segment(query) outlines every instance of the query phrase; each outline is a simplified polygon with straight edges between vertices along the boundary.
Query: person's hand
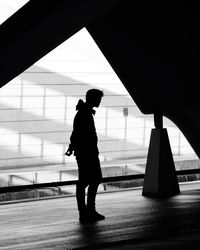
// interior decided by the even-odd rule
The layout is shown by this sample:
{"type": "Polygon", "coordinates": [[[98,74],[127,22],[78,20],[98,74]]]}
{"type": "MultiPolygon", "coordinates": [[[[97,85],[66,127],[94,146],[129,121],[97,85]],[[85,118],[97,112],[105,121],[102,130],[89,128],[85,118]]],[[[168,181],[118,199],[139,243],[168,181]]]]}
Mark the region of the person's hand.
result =
{"type": "Polygon", "coordinates": [[[65,154],[65,155],[70,156],[73,154],[73,150],[69,148],[68,149],[65,154]]]}

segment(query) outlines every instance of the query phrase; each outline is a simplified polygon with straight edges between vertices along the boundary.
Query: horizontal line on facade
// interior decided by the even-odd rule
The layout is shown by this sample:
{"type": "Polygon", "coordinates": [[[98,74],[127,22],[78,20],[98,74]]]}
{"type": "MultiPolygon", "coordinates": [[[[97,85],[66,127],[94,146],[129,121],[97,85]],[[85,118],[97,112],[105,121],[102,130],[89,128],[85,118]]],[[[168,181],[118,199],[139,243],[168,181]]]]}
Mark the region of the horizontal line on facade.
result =
{"type": "Polygon", "coordinates": [[[111,153],[126,152],[132,152],[143,151],[147,151],[148,149],[149,148],[144,148],[142,149],[133,149],[127,150],[129,149],[125,150],[120,150],[106,151],[101,151],[100,154],[107,153],[111,153]]]}
{"type": "Polygon", "coordinates": [[[104,131],[115,130],[120,129],[118,130],[123,130],[128,129],[126,130],[132,129],[130,130],[135,129],[141,129],[141,130],[145,128],[147,129],[150,128],[150,129],[153,127],[149,126],[141,126],[139,127],[130,127],[124,128],[126,127],[118,128],[112,128],[102,129],[98,129],[98,131],[104,131]]]}
{"type": "MultiPolygon", "coordinates": [[[[68,146],[70,142],[68,141],[64,142],[58,142],[56,143],[52,142],[46,143],[48,142],[43,143],[33,144],[27,144],[19,145],[21,144],[11,145],[0,145],[0,148],[6,148],[4,149],[13,148],[25,148],[31,146],[42,146],[42,147],[47,145],[50,146],[48,145],[56,146],[58,145],[67,147],[68,146]]],[[[136,148],[135,147],[132,149],[125,149],[125,151],[128,150],[132,151],[132,150],[136,151],[134,150],[143,150],[143,148],[138,148],[140,147],[136,148]]],[[[122,141],[123,143],[123,139],[119,140],[107,141],[109,142],[118,141],[116,142],[120,142],[122,141]]],[[[174,148],[177,147],[177,148],[180,146],[176,145],[178,146],[174,146],[174,148]]],[[[105,151],[101,151],[101,153],[103,152],[107,152],[107,150],[105,151]]],[[[115,149],[114,152],[117,152],[115,149]]],[[[113,152],[112,149],[111,151],[113,152]]]]}
{"type": "MultiPolygon", "coordinates": [[[[58,146],[59,145],[62,147],[67,148],[69,144],[69,142],[64,142],[62,143],[54,143],[36,144],[15,145],[11,146],[0,146],[1,149],[10,150],[12,148],[18,148],[18,153],[22,153],[20,151],[20,148],[37,147],[43,147],[51,145],[51,146],[56,145],[58,146]]],[[[126,151],[133,152],[144,151],[148,150],[148,147],[144,145],[143,144],[143,148],[135,148],[135,147],[131,149],[111,150],[100,151],[100,154],[108,153],[113,152],[111,153],[122,152],[128,152],[126,151]]],[[[181,146],[181,149],[179,145],[175,146],[171,146],[172,150],[178,150],[182,151],[183,148],[189,148],[189,146],[181,146]]],[[[39,152],[38,156],[41,157],[45,156],[43,154],[42,156],[39,152]]],[[[62,156],[63,155],[61,152],[60,154],[56,154],[62,156]]],[[[110,142],[114,142],[116,141],[112,141],[110,142]]],[[[6,159],[8,158],[4,158],[2,159],[6,159]]],[[[53,154],[52,156],[54,156],[53,154]]]]}
{"type": "MultiPolygon", "coordinates": [[[[26,135],[39,134],[48,134],[53,133],[51,134],[58,133],[70,133],[72,132],[72,128],[71,130],[67,130],[53,131],[55,130],[47,131],[32,131],[28,132],[24,131],[25,132],[21,131],[17,131],[16,129],[16,133],[3,133],[1,134],[0,132],[0,135],[11,135],[16,134],[18,135],[22,134],[26,135]]],[[[114,129],[110,129],[106,130],[104,129],[102,133],[98,132],[97,131],[98,136],[102,136],[106,137],[105,136],[109,137],[110,136],[109,134],[105,135],[104,131],[117,130],[117,129],[112,128],[114,129]]],[[[117,139],[105,140],[98,140],[101,141],[110,141],[117,140],[115,141],[121,140],[125,140],[123,139],[119,139],[115,138],[117,139]]],[[[169,137],[177,138],[175,137],[180,137],[180,135],[173,135],[169,137]]],[[[130,138],[133,139],[142,139],[143,137],[141,138],[130,138]]],[[[123,127],[121,130],[125,130],[123,127]]],[[[132,128],[135,129],[139,129],[137,128],[132,128]]]]}
{"type": "MultiPolygon", "coordinates": [[[[55,130],[47,131],[32,131],[28,132],[24,131],[17,131],[16,129],[16,133],[10,132],[12,133],[4,133],[2,134],[0,133],[2,135],[24,134],[37,134],[54,133],[71,133],[72,131],[72,129],[68,130],[67,128],[66,130],[54,131],[55,130]]],[[[97,134],[100,136],[105,136],[109,137],[110,136],[109,134],[105,134],[105,132],[113,130],[125,130],[125,128],[108,128],[110,129],[105,130],[107,129],[102,129],[97,131],[97,134]],[[101,131],[103,132],[100,132],[101,131]]],[[[136,128],[132,127],[134,128],[129,128],[126,130],[133,130],[144,129],[144,127],[134,127],[136,128]]],[[[177,138],[175,137],[180,137],[180,135],[171,135],[170,137],[177,138]]],[[[153,129],[150,127],[145,127],[148,129],[153,129]]],[[[138,139],[139,139],[141,138],[136,138],[138,139]]],[[[135,139],[135,138],[131,138],[134,139],[135,139]]],[[[116,140],[118,140],[117,138],[116,140]]]]}
{"type": "Polygon", "coordinates": [[[41,122],[50,121],[56,122],[57,121],[62,121],[65,119],[59,119],[55,120],[49,119],[35,119],[33,120],[22,120],[8,121],[0,121],[0,125],[2,123],[14,123],[18,122],[16,123],[21,122],[39,122],[37,121],[41,122]]]}
{"type": "MultiPolygon", "coordinates": [[[[67,119],[67,120],[63,118],[64,119],[39,119],[23,120],[14,120],[0,121],[0,125],[2,123],[9,123],[24,122],[30,122],[39,121],[46,122],[44,121],[49,121],[53,122],[62,121],[62,122],[62,123],[66,123],[66,124],[68,123],[64,122],[63,121],[71,120],[73,119],[67,119]]],[[[102,118],[96,118],[96,120],[105,120],[105,117],[100,117],[102,118]]],[[[144,128],[144,126],[140,127],[135,127],[136,128],[144,128]]],[[[117,118],[109,118],[110,120],[115,119],[117,118]]],[[[149,128],[147,127],[151,128],[150,126],[146,126],[145,128],[149,128]]],[[[123,117],[119,117],[120,120],[123,117]]],[[[114,128],[108,128],[111,129],[116,129],[114,128]]],[[[117,128],[120,129],[125,129],[123,128],[117,128]]],[[[128,130],[129,128],[129,127],[127,128],[128,130]]],[[[130,127],[132,128],[134,128],[134,127],[130,127]]]]}
{"type": "MultiPolygon", "coordinates": [[[[7,149],[12,147],[23,148],[21,147],[25,148],[31,146],[42,146],[42,147],[47,145],[58,146],[58,145],[67,147],[68,146],[70,142],[66,140],[65,142],[51,142],[51,141],[43,143],[42,142],[40,143],[26,144],[28,143],[22,144],[17,144],[17,143],[13,145],[0,145],[0,148],[5,148],[7,149]]],[[[123,139],[115,139],[111,140],[99,141],[99,143],[104,142],[124,142],[124,141],[128,143],[133,144],[134,142],[133,140],[133,143],[132,143],[128,141],[126,141],[123,139]]],[[[137,138],[134,140],[143,140],[143,138],[137,138]]],[[[141,148],[135,149],[136,148],[132,149],[129,150],[141,150],[141,148]]],[[[178,148],[180,146],[173,146],[178,148]]],[[[145,147],[144,145],[143,147],[145,147]]],[[[104,150],[103,152],[105,152],[104,150]]],[[[44,140],[45,142],[45,139],[44,140]]]]}
{"type": "Polygon", "coordinates": [[[16,133],[6,133],[0,134],[1,135],[11,135],[15,134],[20,135],[22,134],[25,135],[40,134],[55,133],[69,133],[73,131],[69,130],[66,130],[64,131],[42,131],[36,132],[38,131],[30,132],[22,132],[16,131],[16,133]]]}
{"type": "MultiPolygon", "coordinates": [[[[135,105],[109,105],[111,106],[107,105],[102,105],[98,108],[102,109],[100,108],[137,108],[137,106],[135,105]]],[[[64,107],[66,106],[60,107],[46,107],[44,108],[43,106],[39,108],[37,107],[25,108],[26,110],[39,109],[71,109],[75,108],[76,105],[72,106],[70,106],[64,107]]],[[[1,103],[0,104],[0,111],[3,110],[23,110],[24,108],[25,107],[13,108],[15,107],[11,108],[1,108],[1,103]]],[[[143,116],[153,116],[150,114],[148,115],[140,115],[143,116]]],[[[0,101],[1,102],[1,99],[0,101]]]]}
{"type": "Polygon", "coordinates": [[[25,148],[31,146],[42,146],[42,147],[46,145],[52,145],[56,146],[58,145],[63,146],[67,146],[67,142],[56,142],[58,143],[50,142],[44,142],[46,143],[41,143],[35,144],[37,143],[33,144],[23,144],[7,145],[0,145],[0,148],[10,149],[11,148],[25,148]]]}
{"type": "Polygon", "coordinates": [[[134,140],[144,140],[144,138],[142,137],[140,138],[134,138],[133,141],[129,141],[125,139],[114,139],[104,140],[100,140],[98,141],[99,143],[104,142],[123,142],[130,143],[130,144],[134,143],[134,140]]]}
{"type": "MultiPolygon", "coordinates": [[[[1,148],[19,147],[34,146],[52,145],[59,145],[63,146],[62,145],[66,146],[71,142],[67,140],[62,142],[54,142],[50,140],[48,141],[50,142],[46,142],[44,138],[43,140],[41,137],[41,142],[42,140],[46,143],[39,142],[41,143],[32,143],[34,144],[30,143],[31,144],[23,143],[18,143],[11,145],[0,145],[1,148]]],[[[125,142],[130,144],[134,144],[134,139],[135,141],[138,140],[144,140],[144,138],[134,138],[131,142],[124,139],[117,139],[103,140],[99,140],[98,142],[99,144],[104,143],[108,143],[113,142],[111,143],[118,142],[120,143],[125,142]]],[[[175,147],[179,147],[178,145],[176,146],[172,146],[175,147]]],[[[23,134],[26,135],[28,134],[23,134]]]]}
{"type": "MultiPolygon", "coordinates": [[[[43,156],[39,155],[35,156],[19,157],[7,158],[1,158],[0,161],[11,160],[18,160],[29,159],[40,158],[41,160],[45,160],[45,158],[52,157],[50,158],[58,156],[64,156],[61,154],[57,154],[55,155],[47,155],[43,156]]],[[[99,153],[102,155],[104,153],[104,154],[109,153],[114,153],[129,152],[133,152],[134,155],[134,152],[137,152],[137,150],[133,151],[134,150],[125,150],[123,151],[109,151],[103,152],[99,153]]],[[[174,153],[173,156],[180,156],[185,154],[174,153]]],[[[143,149],[145,150],[140,150],[140,152],[147,153],[147,149],[143,149]]],[[[71,163],[67,163],[65,164],[69,164],[71,163]]],[[[147,154],[146,155],[147,157],[147,154]]],[[[103,163],[103,160],[102,161],[103,163]]]]}
{"type": "MultiPolygon", "coordinates": [[[[44,155],[28,156],[19,157],[7,158],[0,158],[0,161],[7,160],[17,160],[21,159],[19,160],[27,159],[40,158],[41,160],[45,160],[45,158],[52,157],[50,158],[58,156],[64,156],[64,154],[56,154],[52,155],[44,155]]],[[[105,153],[113,153],[128,152],[134,152],[132,153],[139,151],[146,151],[149,149],[140,149],[136,150],[129,150],[109,151],[100,152],[100,156],[101,155],[105,153]]]]}
{"type": "Polygon", "coordinates": [[[137,106],[135,105],[109,105],[111,106],[107,105],[105,106],[100,106],[101,109],[101,107],[106,108],[137,108],[137,106]]]}
{"type": "Polygon", "coordinates": [[[0,161],[11,160],[18,160],[29,159],[40,158],[42,160],[44,158],[51,157],[62,156],[60,155],[46,155],[44,156],[39,155],[35,156],[30,156],[24,157],[20,157],[16,158],[18,157],[10,158],[0,158],[0,161]]]}
{"type": "MultiPolygon", "coordinates": [[[[9,110],[16,111],[21,111],[28,112],[28,110],[44,110],[59,109],[57,110],[62,109],[73,109],[76,107],[74,106],[66,106],[68,107],[62,106],[64,107],[44,107],[46,108],[42,107],[38,108],[39,107],[33,108],[22,108],[24,107],[20,108],[21,107],[17,108],[0,108],[0,111],[5,111],[9,110]]],[[[123,105],[109,106],[105,105],[107,106],[102,106],[99,108],[125,108],[123,107],[128,108],[135,108],[136,106],[137,105],[133,105],[127,106],[129,105],[123,105]]],[[[139,115],[141,114],[137,115],[137,117],[143,117],[154,116],[150,114],[151,115],[139,115]]],[[[136,117],[135,115],[134,117],[136,117]]],[[[98,110],[97,111],[98,113],[98,110]]]]}
{"type": "MultiPolygon", "coordinates": [[[[45,94],[37,95],[25,95],[23,94],[19,95],[15,95],[9,96],[11,95],[0,95],[0,99],[3,98],[7,97],[12,98],[16,98],[37,97],[45,98],[46,96],[46,98],[51,97],[71,97],[69,98],[74,97],[85,97],[85,93],[84,95],[69,95],[71,96],[67,95],[64,95],[63,93],[63,96],[61,91],[59,95],[43,95],[45,94]]],[[[129,95],[111,94],[104,94],[104,98],[107,97],[129,97],[129,95]]]]}
{"type": "MultiPolygon", "coordinates": [[[[34,83],[35,82],[28,84],[30,83],[24,83],[24,81],[30,81],[28,80],[22,79],[20,80],[16,80],[16,82],[13,81],[12,84],[12,86],[21,86],[22,90],[23,89],[25,85],[26,87],[31,85],[38,86],[55,86],[53,85],[58,86],[82,86],[86,87],[91,86],[92,88],[91,83],[86,82],[78,83],[77,84],[78,79],[77,81],[71,80],[70,79],[70,83],[36,83],[38,82],[34,83]]],[[[92,84],[99,84],[100,86],[109,85],[109,86],[112,85],[116,86],[116,85],[118,86],[120,86],[118,85],[122,83],[110,82],[104,82],[98,83],[100,82],[94,82],[94,80],[92,84]]],[[[8,84],[7,87],[9,86],[8,84]]]]}
{"type": "Polygon", "coordinates": [[[38,134],[53,133],[69,133],[72,131],[70,130],[65,130],[63,131],[44,131],[36,132],[38,131],[30,132],[20,132],[20,134],[27,134],[25,135],[30,134],[38,134]]]}
{"type": "MultiPolygon", "coordinates": [[[[50,121],[54,122],[58,121],[62,121],[62,123],[64,123],[63,121],[72,120],[72,118],[70,119],[48,119],[42,118],[44,119],[37,119],[21,120],[8,120],[0,121],[0,125],[2,123],[22,122],[26,122],[41,121],[50,121]]],[[[110,118],[109,116],[109,120],[116,119],[121,119],[125,117],[120,117],[116,118],[118,117],[110,118]]],[[[96,118],[95,120],[105,120],[105,117],[98,117],[100,118],[96,118]]],[[[137,127],[139,128],[143,128],[143,126],[141,127],[137,127]]],[[[140,117],[135,117],[138,118],[140,117]]],[[[146,128],[148,127],[147,125],[146,128]]],[[[171,127],[173,127],[172,125],[171,127]]]]}
{"type": "MultiPolygon", "coordinates": [[[[127,127],[128,128],[123,127],[119,128],[118,126],[118,128],[110,127],[106,129],[102,129],[104,131],[107,130],[105,131],[118,130],[130,130],[139,129],[143,130],[144,129],[149,129],[147,128],[151,129],[153,127],[150,126],[146,127],[148,126],[144,127],[146,126],[142,126],[140,127],[129,127],[131,128],[127,127]]],[[[98,130],[99,132],[101,129],[98,130]]]]}
{"type": "MultiPolygon", "coordinates": [[[[69,106],[65,107],[66,106],[60,107],[39,107],[39,108],[37,107],[33,108],[35,107],[25,108],[27,110],[46,109],[71,109],[75,108],[76,105],[73,106],[69,106]]],[[[104,108],[137,108],[137,106],[135,105],[101,105],[99,108],[99,109],[104,108]]],[[[16,108],[17,107],[9,108],[1,108],[1,103],[0,104],[0,111],[3,110],[20,110],[24,109],[24,107],[20,108],[22,107],[16,108]]],[[[153,116],[153,114],[147,114],[149,115],[144,114],[146,115],[139,115],[142,116],[153,116]]],[[[0,101],[1,102],[1,99],[0,101]]]]}
{"type": "MultiPolygon", "coordinates": [[[[87,72],[85,71],[83,72],[79,71],[81,72],[75,71],[53,71],[55,72],[47,71],[24,71],[23,74],[32,74],[30,73],[38,74],[42,73],[43,74],[74,74],[72,75],[77,74],[108,74],[106,75],[111,74],[115,75],[115,72],[101,71],[94,71],[96,72],[92,71],[87,72]]],[[[23,78],[23,75],[22,76],[23,78]]]]}
{"type": "Polygon", "coordinates": [[[71,59],[67,60],[69,59],[43,59],[42,62],[58,62],[56,61],[63,62],[67,62],[65,61],[69,62],[67,61],[72,62],[85,62],[89,60],[85,59],[77,59],[79,60],[71,59]]]}
{"type": "MultiPolygon", "coordinates": [[[[58,119],[54,120],[50,119],[42,119],[44,120],[40,119],[42,120],[18,120],[4,121],[0,121],[0,124],[9,123],[27,122],[39,122],[37,121],[43,122],[48,121],[49,123],[49,121],[53,122],[62,121],[62,123],[64,124],[72,127],[74,125],[70,125],[66,123],[68,122],[63,122],[64,121],[66,120],[64,119],[58,119]]],[[[126,127],[116,128],[112,127],[106,128],[101,128],[97,129],[97,131],[108,130],[112,130],[117,129],[115,130],[128,129],[126,130],[131,129],[136,129],[153,128],[150,126],[146,126],[142,125],[144,126],[134,127],[130,127],[124,128],[126,127]]],[[[103,118],[96,118],[96,120],[105,120],[105,118],[101,117],[103,118]]],[[[122,117],[119,117],[119,119],[122,119],[122,117]]],[[[108,118],[111,120],[112,120],[112,118],[108,118]]],[[[170,127],[165,127],[168,128],[170,127]]],[[[71,118],[70,120],[72,120],[71,118]]],[[[173,126],[172,128],[174,128],[173,126]]]]}

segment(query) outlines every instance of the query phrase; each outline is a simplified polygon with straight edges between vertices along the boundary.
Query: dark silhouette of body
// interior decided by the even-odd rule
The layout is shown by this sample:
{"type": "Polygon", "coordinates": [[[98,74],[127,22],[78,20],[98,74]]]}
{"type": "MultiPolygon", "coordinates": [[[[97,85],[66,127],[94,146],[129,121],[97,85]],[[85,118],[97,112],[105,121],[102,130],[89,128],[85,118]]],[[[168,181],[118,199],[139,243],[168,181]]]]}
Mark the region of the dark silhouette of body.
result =
{"type": "Polygon", "coordinates": [[[103,96],[103,92],[97,89],[89,89],[86,94],[86,102],[80,99],[76,107],[77,112],[74,119],[73,126],[73,130],[70,139],[70,144],[68,149],[66,153],[69,157],[73,153],[75,155],[78,167],[79,177],[76,189],[76,195],[78,208],[80,217],[79,216],[80,222],[91,222],[104,219],[104,216],[96,212],[95,203],[96,196],[98,187],[102,180],[102,176],[99,158],[99,152],[97,144],[98,140],[95,127],[93,115],[95,114],[95,110],[93,110],[93,107],[99,107],[101,100],[103,96]],[[85,200],[85,190],[88,186],[87,201],[87,206],[85,200]]]}

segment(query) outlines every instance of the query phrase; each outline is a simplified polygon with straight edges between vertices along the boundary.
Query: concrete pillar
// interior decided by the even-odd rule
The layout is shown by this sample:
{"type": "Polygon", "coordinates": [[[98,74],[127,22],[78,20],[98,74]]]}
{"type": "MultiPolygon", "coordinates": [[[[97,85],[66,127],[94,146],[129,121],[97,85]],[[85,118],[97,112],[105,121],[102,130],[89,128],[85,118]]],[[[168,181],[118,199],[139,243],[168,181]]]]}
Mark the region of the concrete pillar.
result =
{"type": "Polygon", "coordinates": [[[156,128],[152,129],[148,154],[145,174],[142,195],[151,197],[160,196],[171,196],[180,193],[180,191],[174,163],[167,131],[167,129],[160,126],[162,124],[162,120],[158,119],[159,121],[159,127],[156,123],[156,128]]]}

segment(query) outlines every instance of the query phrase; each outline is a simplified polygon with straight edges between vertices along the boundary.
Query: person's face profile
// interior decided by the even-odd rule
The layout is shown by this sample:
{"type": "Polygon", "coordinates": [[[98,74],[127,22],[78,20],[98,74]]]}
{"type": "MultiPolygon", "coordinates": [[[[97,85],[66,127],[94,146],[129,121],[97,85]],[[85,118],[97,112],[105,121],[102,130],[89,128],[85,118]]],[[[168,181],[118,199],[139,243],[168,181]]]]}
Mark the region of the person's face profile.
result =
{"type": "Polygon", "coordinates": [[[95,107],[99,107],[99,106],[101,102],[102,97],[100,97],[96,99],[95,107]]]}
{"type": "Polygon", "coordinates": [[[100,104],[102,99],[102,96],[95,95],[93,96],[89,96],[91,97],[87,99],[87,98],[86,96],[86,101],[90,106],[95,107],[99,107],[100,104]]]}

